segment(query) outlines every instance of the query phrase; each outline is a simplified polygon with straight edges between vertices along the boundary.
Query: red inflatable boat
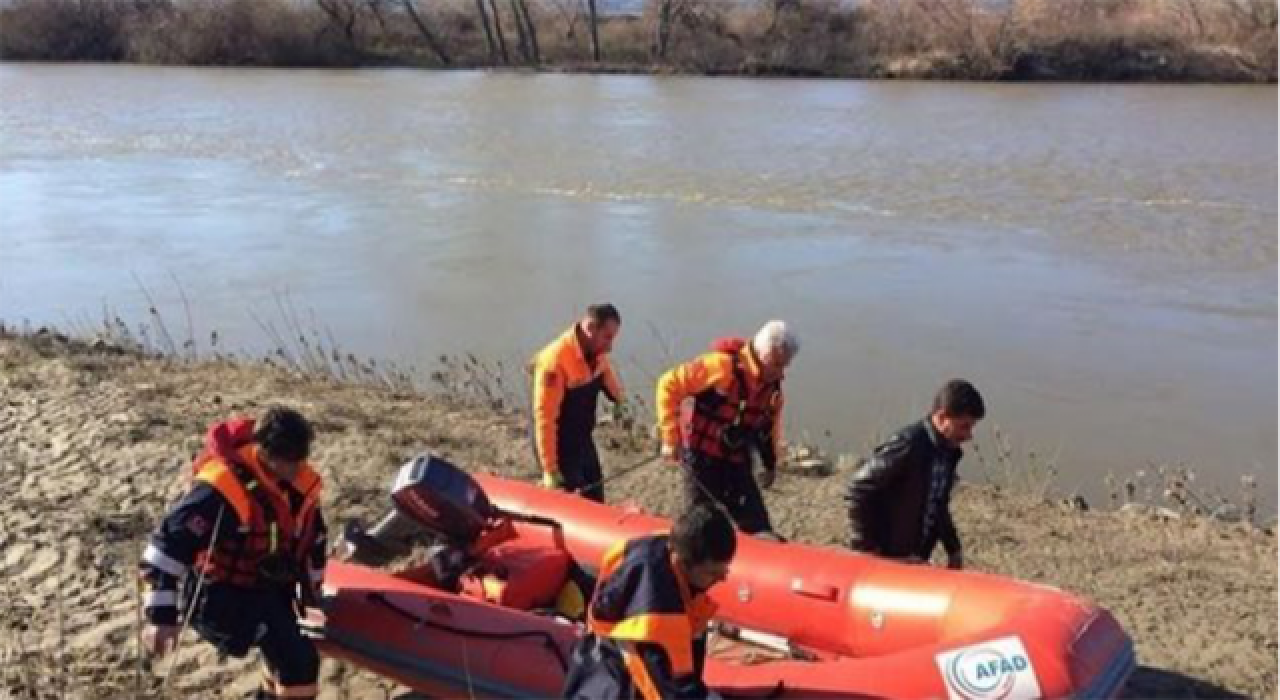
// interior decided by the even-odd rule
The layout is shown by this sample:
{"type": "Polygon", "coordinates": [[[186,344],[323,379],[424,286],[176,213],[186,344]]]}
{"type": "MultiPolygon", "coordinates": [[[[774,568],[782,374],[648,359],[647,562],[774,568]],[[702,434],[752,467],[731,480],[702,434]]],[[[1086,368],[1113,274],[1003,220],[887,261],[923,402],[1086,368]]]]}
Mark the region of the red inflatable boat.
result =
{"type": "MultiPolygon", "coordinates": [[[[1108,612],[1059,590],[981,573],[900,564],[837,549],[743,538],[727,581],[711,591],[720,608],[716,631],[737,641],[708,658],[706,681],[728,698],[946,698],[970,700],[1115,697],[1136,664],[1131,640],[1108,612]]],[[[440,460],[424,456],[404,466],[393,493],[400,531],[408,521],[450,545],[437,547],[435,563],[394,572],[334,561],[326,573],[324,613],[315,612],[308,623],[323,652],[381,673],[427,695],[441,697],[558,697],[572,646],[583,626],[549,612],[577,563],[592,570],[613,542],[667,528],[667,520],[597,504],[523,483],[486,476],[468,477],[440,460]],[[452,561],[454,573],[441,583],[442,560],[452,561]]]]}

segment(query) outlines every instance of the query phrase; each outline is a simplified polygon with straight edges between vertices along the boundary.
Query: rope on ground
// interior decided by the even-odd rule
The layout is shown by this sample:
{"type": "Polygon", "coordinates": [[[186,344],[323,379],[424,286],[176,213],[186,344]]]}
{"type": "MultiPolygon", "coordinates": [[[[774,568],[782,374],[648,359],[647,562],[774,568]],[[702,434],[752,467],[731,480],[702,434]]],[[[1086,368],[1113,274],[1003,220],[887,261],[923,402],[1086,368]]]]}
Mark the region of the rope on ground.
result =
{"type": "Polygon", "coordinates": [[[661,457],[660,452],[655,454],[647,455],[640,460],[617,470],[613,470],[612,473],[590,484],[585,485],[573,490],[573,493],[581,494],[608,483],[638,470],[651,464],[659,462],[661,457]]]}
{"type": "MultiPolygon", "coordinates": [[[[173,648],[169,651],[173,656],[171,663],[161,680],[160,695],[164,696],[167,690],[169,682],[178,663],[177,653],[181,646],[184,634],[193,618],[196,604],[199,599],[205,580],[205,570],[201,568],[191,597],[188,601],[183,616],[182,624],[173,642],[173,648]]],[[[222,520],[227,506],[223,503],[220,507],[214,526],[213,535],[207,549],[212,552],[216,546],[222,520]]]]}

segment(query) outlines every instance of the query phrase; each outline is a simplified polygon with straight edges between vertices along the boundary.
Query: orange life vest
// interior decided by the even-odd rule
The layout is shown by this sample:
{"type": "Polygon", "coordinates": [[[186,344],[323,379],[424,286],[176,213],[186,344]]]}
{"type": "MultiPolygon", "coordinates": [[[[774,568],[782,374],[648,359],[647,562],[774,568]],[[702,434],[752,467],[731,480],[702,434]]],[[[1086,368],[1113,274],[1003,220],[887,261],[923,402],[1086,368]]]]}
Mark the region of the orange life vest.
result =
{"type": "Polygon", "coordinates": [[[194,480],[206,482],[221,494],[231,508],[225,516],[234,516],[238,524],[238,537],[218,540],[212,550],[200,553],[195,564],[210,580],[248,587],[306,581],[307,558],[316,541],[318,504],[322,485],[320,476],[306,463],[292,481],[291,488],[302,496],[292,498],[280,481],[265,468],[258,456],[258,449],[253,440],[253,420],[238,419],[213,426],[207,436],[205,448],[193,464],[194,480]]]}
{"type": "Polygon", "coordinates": [[[713,389],[704,390],[695,396],[691,404],[684,407],[682,418],[683,445],[697,455],[736,464],[748,464],[750,442],[771,429],[781,384],[774,382],[763,385],[751,393],[740,355],[747,342],[741,338],[721,338],[711,344],[712,351],[731,355],[733,359],[734,380],[727,395],[713,389]]]}

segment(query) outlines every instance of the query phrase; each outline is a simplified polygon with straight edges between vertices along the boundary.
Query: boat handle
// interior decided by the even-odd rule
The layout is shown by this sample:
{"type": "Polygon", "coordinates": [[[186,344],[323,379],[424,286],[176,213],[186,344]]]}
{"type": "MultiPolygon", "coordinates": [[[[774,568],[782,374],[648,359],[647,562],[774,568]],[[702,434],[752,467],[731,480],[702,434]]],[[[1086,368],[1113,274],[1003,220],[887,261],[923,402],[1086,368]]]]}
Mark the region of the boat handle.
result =
{"type": "Polygon", "coordinates": [[[452,611],[447,604],[439,602],[433,602],[428,607],[429,612],[440,617],[451,618],[452,616],[452,611]]]}
{"type": "Polygon", "coordinates": [[[792,592],[798,595],[828,602],[836,602],[840,592],[836,586],[825,584],[816,584],[808,582],[801,578],[796,578],[792,580],[791,587],[792,592]]]}

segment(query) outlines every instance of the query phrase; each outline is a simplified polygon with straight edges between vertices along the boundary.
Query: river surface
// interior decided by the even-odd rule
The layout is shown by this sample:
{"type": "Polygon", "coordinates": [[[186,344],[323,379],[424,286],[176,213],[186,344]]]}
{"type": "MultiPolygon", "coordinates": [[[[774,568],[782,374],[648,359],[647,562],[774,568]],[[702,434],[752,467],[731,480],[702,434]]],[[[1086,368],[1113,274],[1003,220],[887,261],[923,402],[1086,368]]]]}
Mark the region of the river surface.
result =
{"type": "Polygon", "coordinates": [[[724,334],[748,334],[768,318],[787,318],[802,335],[803,350],[788,379],[790,432],[840,451],[865,452],[876,437],[923,414],[937,385],[953,375],[971,378],[987,397],[991,415],[980,430],[987,466],[970,453],[961,471],[977,481],[993,471],[994,429],[1013,442],[1015,461],[1054,460],[1061,488],[1103,499],[1103,478],[1176,463],[1197,470],[1197,489],[1237,494],[1242,474],[1257,476],[1265,505],[1274,506],[1277,466],[1277,95],[1275,87],[1012,85],[496,74],[400,70],[294,71],[0,64],[0,319],[76,327],[101,317],[104,306],[132,322],[148,320],[145,285],[176,335],[186,337],[185,294],[202,349],[216,329],[222,346],[262,351],[274,344],[264,324],[283,325],[282,304],[350,351],[430,369],[440,353],[467,352],[517,366],[593,301],[611,300],[625,316],[617,357],[628,387],[650,397],[655,374],[724,334]]]}

